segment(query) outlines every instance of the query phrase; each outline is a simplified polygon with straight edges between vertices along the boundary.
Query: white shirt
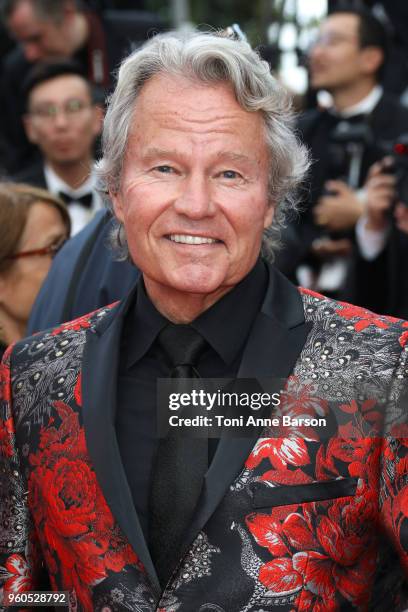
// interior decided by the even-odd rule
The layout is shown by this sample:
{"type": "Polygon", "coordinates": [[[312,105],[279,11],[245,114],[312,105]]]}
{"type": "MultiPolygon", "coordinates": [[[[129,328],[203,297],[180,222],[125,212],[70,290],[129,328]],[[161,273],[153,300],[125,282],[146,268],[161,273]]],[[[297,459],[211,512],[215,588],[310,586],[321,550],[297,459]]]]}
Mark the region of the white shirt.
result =
{"type": "Polygon", "coordinates": [[[381,85],[376,85],[370,92],[369,94],[357,103],[341,111],[337,111],[333,109],[338,115],[344,118],[349,118],[355,116],[359,114],[370,114],[374,110],[383,94],[383,89],[381,85]]]}
{"type": "Polygon", "coordinates": [[[59,192],[63,192],[72,197],[72,203],[68,206],[68,210],[71,221],[71,237],[79,232],[92,218],[97,211],[103,207],[103,204],[99,193],[95,190],[97,181],[95,174],[91,173],[84,183],[79,187],[74,189],[65,183],[48,164],[44,164],[44,172],[48,190],[56,196],[59,192]],[[92,192],[92,200],[91,207],[87,208],[79,203],[75,203],[76,198],[81,197],[92,192]]]}
{"type": "Polygon", "coordinates": [[[368,220],[367,215],[363,214],[357,222],[355,230],[356,234],[356,240],[361,256],[368,261],[372,261],[381,253],[385,246],[389,231],[389,226],[387,226],[381,230],[370,230],[366,228],[366,225],[368,220]]]}

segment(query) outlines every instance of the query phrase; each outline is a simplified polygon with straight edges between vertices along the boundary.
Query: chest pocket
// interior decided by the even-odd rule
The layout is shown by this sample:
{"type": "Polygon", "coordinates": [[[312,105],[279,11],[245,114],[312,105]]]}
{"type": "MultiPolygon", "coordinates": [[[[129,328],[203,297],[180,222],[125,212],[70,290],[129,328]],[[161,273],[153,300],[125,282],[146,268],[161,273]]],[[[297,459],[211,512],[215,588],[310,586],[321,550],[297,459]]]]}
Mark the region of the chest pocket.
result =
{"type": "Polygon", "coordinates": [[[357,488],[358,478],[354,477],[349,477],[345,478],[304,484],[270,487],[258,482],[251,486],[253,497],[252,502],[253,508],[273,507],[336,499],[341,497],[354,496],[357,488]]]}

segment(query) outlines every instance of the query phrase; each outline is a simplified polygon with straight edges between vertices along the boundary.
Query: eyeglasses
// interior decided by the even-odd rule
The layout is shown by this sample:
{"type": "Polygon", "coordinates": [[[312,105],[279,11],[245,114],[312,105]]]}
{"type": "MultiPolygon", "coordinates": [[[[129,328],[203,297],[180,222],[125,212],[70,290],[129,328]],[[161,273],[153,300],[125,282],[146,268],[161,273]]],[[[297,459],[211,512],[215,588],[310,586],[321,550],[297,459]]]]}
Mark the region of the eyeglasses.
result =
{"type": "Polygon", "coordinates": [[[319,46],[324,48],[331,47],[344,43],[354,43],[358,42],[355,37],[350,37],[339,33],[329,32],[319,34],[316,39],[312,42],[311,47],[319,46]]]}
{"type": "Polygon", "coordinates": [[[65,237],[60,240],[48,246],[43,248],[24,251],[21,251],[8,256],[6,259],[13,260],[25,257],[36,256],[45,256],[50,255],[53,259],[55,256],[63,246],[68,239],[65,237]]]}
{"type": "Polygon", "coordinates": [[[63,112],[65,116],[74,117],[79,115],[83,110],[92,106],[89,102],[74,98],[68,100],[61,105],[51,104],[45,104],[34,108],[30,110],[30,115],[31,115],[42,120],[49,121],[55,120],[59,113],[63,112]]]}

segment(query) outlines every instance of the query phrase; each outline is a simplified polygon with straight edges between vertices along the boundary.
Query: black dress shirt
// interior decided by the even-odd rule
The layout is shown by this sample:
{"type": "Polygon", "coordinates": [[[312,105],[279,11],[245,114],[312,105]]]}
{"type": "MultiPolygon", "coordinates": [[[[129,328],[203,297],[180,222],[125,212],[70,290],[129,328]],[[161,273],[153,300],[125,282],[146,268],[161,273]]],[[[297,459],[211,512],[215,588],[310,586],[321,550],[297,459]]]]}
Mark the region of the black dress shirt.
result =
{"type": "MultiPolygon", "coordinates": [[[[157,311],[147,295],[141,278],[138,285],[134,302],[127,313],[122,333],[118,382],[118,399],[116,419],[116,431],[123,464],[135,506],[144,534],[148,539],[148,509],[151,473],[158,442],[156,426],[156,378],[169,377],[169,370],[155,341],[159,333],[169,321],[157,311]]],[[[255,318],[261,307],[268,283],[268,273],[265,265],[260,259],[249,274],[232,290],[190,324],[208,341],[208,347],[200,359],[197,369],[202,378],[229,378],[237,375],[245,343],[255,318]]]]}

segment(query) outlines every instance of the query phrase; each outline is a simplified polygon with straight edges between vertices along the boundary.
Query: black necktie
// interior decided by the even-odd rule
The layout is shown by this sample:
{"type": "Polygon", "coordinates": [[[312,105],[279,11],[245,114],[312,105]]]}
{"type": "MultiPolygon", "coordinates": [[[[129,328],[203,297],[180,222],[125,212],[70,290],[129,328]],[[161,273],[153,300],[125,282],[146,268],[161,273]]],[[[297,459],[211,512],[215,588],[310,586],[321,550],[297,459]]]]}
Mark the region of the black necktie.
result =
{"type": "MultiPolygon", "coordinates": [[[[175,437],[174,430],[169,437],[159,440],[156,462],[152,475],[150,502],[150,551],[161,584],[163,589],[181,558],[183,538],[187,529],[191,523],[202,487],[203,477],[208,468],[208,440],[204,438],[175,437]]],[[[196,367],[203,352],[209,344],[190,326],[169,324],[159,335],[157,341],[171,368],[170,377],[174,379],[199,377],[196,367]]]]}
{"type": "Polygon", "coordinates": [[[70,204],[77,203],[81,205],[86,208],[90,209],[92,206],[93,194],[90,192],[82,196],[78,197],[74,197],[62,191],[58,191],[58,197],[62,200],[69,206],[70,204]]]}

